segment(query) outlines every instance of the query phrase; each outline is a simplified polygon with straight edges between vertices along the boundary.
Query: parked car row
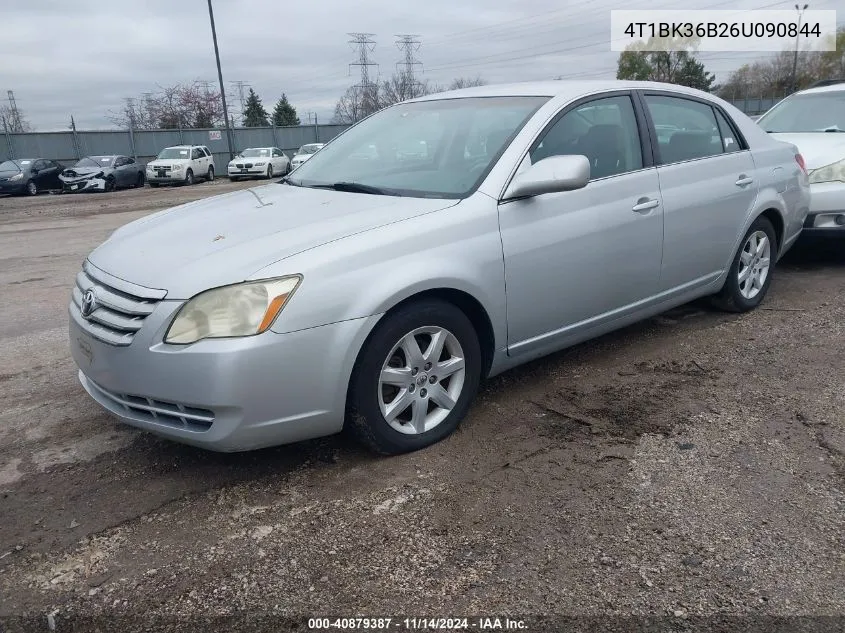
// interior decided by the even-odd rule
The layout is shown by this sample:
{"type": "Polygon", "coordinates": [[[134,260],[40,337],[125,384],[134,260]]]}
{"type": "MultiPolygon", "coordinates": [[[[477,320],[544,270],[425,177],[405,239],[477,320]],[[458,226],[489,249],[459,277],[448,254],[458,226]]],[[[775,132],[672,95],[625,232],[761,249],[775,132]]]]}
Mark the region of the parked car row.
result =
{"type": "MultiPolygon", "coordinates": [[[[36,195],[46,191],[59,191],[65,193],[100,191],[113,191],[120,188],[143,187],[145,183],[152,187],[168,184],[181,184],[190,185],[200,180],[213,181],[215,177],[214,160],[209,148],[203,145],[180,145],[163,148],[155,158],[144,166],[131,157],[120,155],[100,155],[83,157],[72,166],[67,168],[59,162],[43,158],[31,158],[11,159],[0,163],[0,194],[36,195]]],[[[234,181],[246,178],[269,178],[286,175],[313,155],[324,144],[306,144],[298,149],[292,160],[278,147],[244,148],[227,166],[227,175],[234,181]]]]}
{"type": "MultiPolygon", "coordinates": [[[[482,379],[705,296],[725,311],[746,312],[760,305],[771,285],[776,263],[800,237],[811,207],[810,177],[798,144],[769,134],[730,104],[709,93],[670,84],[622,81],[549,81],[473,88],[417,98],[383,109],[346,130],[276,183],[214,197],[140,219],[118,229],[85,259],[69,303],[69,341],[81,384],[98,404],[128,424],[177,441],[219,451],[249,450],[333,434],[347,428],[378,453],[392,454],[418,450],[448,437],[466,416],[482,379]]],[[[820,110],[825,130],[833,113],[820,110]]]]}

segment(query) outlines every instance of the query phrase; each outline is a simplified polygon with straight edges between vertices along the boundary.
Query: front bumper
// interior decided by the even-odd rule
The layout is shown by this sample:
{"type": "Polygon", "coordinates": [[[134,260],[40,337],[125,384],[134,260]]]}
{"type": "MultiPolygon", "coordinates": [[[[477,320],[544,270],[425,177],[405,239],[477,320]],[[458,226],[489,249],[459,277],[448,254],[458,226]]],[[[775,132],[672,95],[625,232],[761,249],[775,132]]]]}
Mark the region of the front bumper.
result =
{"type": "Polygon", "coordinates": [[[21,193],[26,191],[26,180],[21,182],[16,182],[12,183],[8,182],[0,183],[0,194],[12,194],[21,193]]]}
{"type": "Polygon", "coordinates": [[[176,441],[216,451],[240,451],[295,442],[339,432],[343,426],[347,387],[357,353],[378,317],[367,317],[284,334],[269,331],[250,337],[200,341],[188,346],[166,345],[161,340],[182,301],[161,301],[128,346],[118,347],[95,339],[80,327],[84,320],[75,304],[70,304],[69,337],[72,356],[79,369],[79,381],[94,400],[127,424],[176,441]]]}
{"type": "Polygon", "coordinates": [[[185,174],[183,171],[177,172],[170,172],[160,177],[156,172],[151,172],[147,171],[145,175],[146,182],[151,183],[165,184],[172,183],[179,183],[183,182],[185,178],[185,174]]]}
{"type": "Polygon", "coordinates": [[[91,191],[105,191],[106,185],[105,179],[99,178],[90,178],[90,179],[71,181],[62,181],[62,191],[65,193],[75,193],[91,191]]]}
{"type": "Polygon", "coordinates": [[[845,237],[845,183],[833,182],[829,183],[817,183],[810,185],[811,196],[810,203],[810,211],[805,221],[802,235],[811,236],[822,236],[845,237]]]}
{"type": "Polygon", "coordinates": [[[265,176],[267,172],[267,166],[262,167],[256,167],[249,169],[228,168],[227,173],[229,177],[250,177],[265,176]]]}

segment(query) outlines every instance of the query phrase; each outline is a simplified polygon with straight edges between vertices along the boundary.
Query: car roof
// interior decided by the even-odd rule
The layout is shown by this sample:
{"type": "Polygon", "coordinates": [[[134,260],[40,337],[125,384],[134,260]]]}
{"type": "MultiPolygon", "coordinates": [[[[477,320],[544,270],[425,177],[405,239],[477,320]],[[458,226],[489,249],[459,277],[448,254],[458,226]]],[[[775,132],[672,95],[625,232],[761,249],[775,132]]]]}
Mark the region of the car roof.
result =
{"type": "Polygon", "coordinates": [[[550,81],[530,81],[489,85],[448,91],[424,96],[410,101],[423,101],[450,98],[475,97],[531,96],[542,97],[576,97],[581,95],[612,90],[640,89],[645,90],[666,90],[698,96],[710,94],[702,91],[678,85],[661,82],[620,80],[552,80],[550,81]]]}
{"type": "Polygon", "coordinates": [[[811,88],[806,89],[794,94],[815,94],[820,93],[841,92],[845,92],[845,83],[839,83],[811,88]]]}

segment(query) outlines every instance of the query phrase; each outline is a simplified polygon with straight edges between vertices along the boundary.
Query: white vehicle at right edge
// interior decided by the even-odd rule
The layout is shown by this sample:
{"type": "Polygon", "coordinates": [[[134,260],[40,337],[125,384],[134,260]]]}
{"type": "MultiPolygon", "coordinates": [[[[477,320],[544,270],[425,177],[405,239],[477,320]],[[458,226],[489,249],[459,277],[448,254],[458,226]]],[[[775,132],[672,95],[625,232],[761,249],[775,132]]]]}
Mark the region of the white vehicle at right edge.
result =
{"type": "Polygon", "coordinates": [[[820,82],[827,85],[800,91],[782,100],[756,122],[774,138],[792,143],[798,147],[808,169],[811,195],[810,210],[804,225],[803,234],[814,236],[823,235],[845,237],[845,79],[841,82],[820,82]]]}

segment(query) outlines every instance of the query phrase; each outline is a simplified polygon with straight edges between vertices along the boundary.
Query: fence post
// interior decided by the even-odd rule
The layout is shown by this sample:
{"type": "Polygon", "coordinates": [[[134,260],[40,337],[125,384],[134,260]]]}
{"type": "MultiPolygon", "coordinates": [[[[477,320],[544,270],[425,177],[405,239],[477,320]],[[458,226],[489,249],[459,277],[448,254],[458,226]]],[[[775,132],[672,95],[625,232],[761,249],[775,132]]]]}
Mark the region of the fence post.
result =
{"type": "Polygon", "coordinates": [[[184,144],[183,137],[183,133],[182,129],[181,118],[178,122],[178,129],[179,133],[180,145],[184,144]]]}
{"type": "Polygon", "coordinates": [[[271,122],[271,126],[273,142],[274,147],[278,147],[278,142],[276,134],[276,128],[275,124],[271,122]]]}
{"type": "Polygon", "coordinates": [[[314,118],[315,140],[315,142],[319,143],[319,128],[317,119],[317,115],[315,112],[314,118]]]}

